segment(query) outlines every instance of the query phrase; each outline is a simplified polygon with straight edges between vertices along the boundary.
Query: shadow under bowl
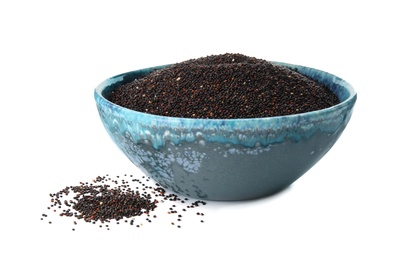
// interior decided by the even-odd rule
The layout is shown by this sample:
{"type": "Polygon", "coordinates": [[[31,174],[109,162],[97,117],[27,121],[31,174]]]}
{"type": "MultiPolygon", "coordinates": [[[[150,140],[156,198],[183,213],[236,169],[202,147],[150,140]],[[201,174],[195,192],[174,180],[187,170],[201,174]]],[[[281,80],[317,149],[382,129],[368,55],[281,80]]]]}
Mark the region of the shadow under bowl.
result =
{"type": "Polygon", "coordinates": [[[321,159],[331,148],[339,138],[349,121],[358,95],[351,85],[339,77],[323,71],[307,67],[278,62],[273,63],[290,68],[323,84],[331,90],[340,100],[339,104],[325,109],[293,115],[275,117],[240,119],[198,119],[160,116],[139,112],[125,108],[110,102],[106,99],[111,91],[123,84],[130,82],[166,65],[137,70],[115,76],[104,81],[95,90],[94,95],[100,117],[107,132],[113,141],[129,159],[146,174],[165,188],[173,192],[198,199],[213,200],[243,200],[259,198],[273,194],[287,187],[299,178],[321,159]]]}

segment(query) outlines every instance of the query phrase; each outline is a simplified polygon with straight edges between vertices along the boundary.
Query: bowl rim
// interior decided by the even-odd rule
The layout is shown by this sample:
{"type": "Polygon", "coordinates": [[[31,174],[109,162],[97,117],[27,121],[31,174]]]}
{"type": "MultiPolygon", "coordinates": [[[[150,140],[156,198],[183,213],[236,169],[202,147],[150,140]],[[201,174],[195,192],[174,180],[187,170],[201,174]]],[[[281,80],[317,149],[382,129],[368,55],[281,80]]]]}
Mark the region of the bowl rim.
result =
{"type": "Polygon", "coordinates": [[[110,101],[104,97],[103,92],[114,84],[123,80],[126,75],[140,72],[145,73],[157,69],[164,68],[174,64],[168,64],[143,68],[122,73],[106,79],[99,84],[94,90],[95,98],[97,102],[101,100],[114,109],[121,111],[128,111],[135,114],[161,121],[165,120],[168,122],[175,120],[179,122],[181,120],[185,121],[204,122],[215,122],[213,123],[226,122],[230,123],[232,122],[255,121],[257,120],[262,121],[266,121],[298,118],[306,116],[316,116],[325,113],[330,113],[346,106],[353,106],[357,98],[357,93],[351,84],[343,79],[329,72],[310,67],[288,63],[275,61],[268,61],[277,65],[284,66],[288,68],[300,68],[325,74],[328,76],[333,78],[333,83],[342,86],[342,88],[348,92],[348,97],[344,100],[337,104],[327,108],[301,113],[297,113],[288,115],[265,117],[241,118],[232,118],[228,119],[222,118],[200,118],[178,117],[160,115],[152,114],[131,109],[121,106],[110,101]]]}

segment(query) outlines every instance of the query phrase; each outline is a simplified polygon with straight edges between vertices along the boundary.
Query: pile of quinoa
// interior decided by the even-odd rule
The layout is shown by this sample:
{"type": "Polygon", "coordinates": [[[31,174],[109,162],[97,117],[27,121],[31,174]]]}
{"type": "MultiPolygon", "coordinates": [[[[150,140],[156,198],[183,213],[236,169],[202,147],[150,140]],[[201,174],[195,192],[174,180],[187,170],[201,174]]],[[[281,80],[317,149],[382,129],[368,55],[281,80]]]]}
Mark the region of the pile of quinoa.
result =
{"type": "Polygon", "coordinates": [[[290,115],[318,110],[337,105],[339,101],[335,94],[326,87],[316,81],[288,68],[260,59],[239,54],[226,53],[221,55],[215,55],[189,60],[171,65],[165,68],[156,70],[140,78],[120,86],[112,91],[108,97],[108,100],[123,107],[146,113],[165,116],[189,118],[222,119],[245,118],[257,118],[290,115]]]}
{"type": "Polygon", "coordinates": [[[203,218],[205,214],[197,208],[206,205],[206,202],[201,200],[191,200],[173,193],[169,193],[156,182],[152,187],[150,178],[144,176],[137,178],[132,175],[128,175],[112,177],[108,174],[104,176],[98,176],[90,182],[81,182],[77,185],[67,186],[56,192],[49,194],[50,202],[46,212],[41,214],[41,220],[51,224],[53,224],[58,221],[58,217],[65,217],[73,220],[72,230],[75,231],[79,223],[90,223],[96,225],[100,228],[110,230],[111,227],[117,226],[122,224],[139,228],[150,223],[162,220],[175,227],[180,228],[184,225],[184,218],[191,218],[191,211],[194,211],[195,220],[200,223],[204,223],[203,218]],[[164,216],[161,212],[166,214],[168,217],[164,216]]]}

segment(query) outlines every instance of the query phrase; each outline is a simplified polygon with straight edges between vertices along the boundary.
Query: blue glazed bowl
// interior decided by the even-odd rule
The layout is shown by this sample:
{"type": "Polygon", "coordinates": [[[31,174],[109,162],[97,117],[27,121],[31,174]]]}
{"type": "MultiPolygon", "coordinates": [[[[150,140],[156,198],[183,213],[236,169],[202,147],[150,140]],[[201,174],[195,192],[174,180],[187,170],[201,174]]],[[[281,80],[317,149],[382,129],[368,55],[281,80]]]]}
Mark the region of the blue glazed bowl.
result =
{"type": "Polygon", "coordinates": [[[322,110],[286,116],[245,119],[197,119],[160,116],[134,111],[109,102],[106,98],[111,91],[121,85],[132,81],[166,65],[129,72],[115,76],[104,81],[95,90],[94,95],[101,120],[111,138],[127,157],[147,175],[164,187],[176,193],[195,198],[210,200],[245,200],[267,196],[282,190],[298,179],[326,154],[338,139],[349,122],[357,96],[352,86],[342,79],[326,72],[303,66],[274,62],[279,65],[291,68],[322,83],[334,92],[342,102],[334,106],[322,110]]]}

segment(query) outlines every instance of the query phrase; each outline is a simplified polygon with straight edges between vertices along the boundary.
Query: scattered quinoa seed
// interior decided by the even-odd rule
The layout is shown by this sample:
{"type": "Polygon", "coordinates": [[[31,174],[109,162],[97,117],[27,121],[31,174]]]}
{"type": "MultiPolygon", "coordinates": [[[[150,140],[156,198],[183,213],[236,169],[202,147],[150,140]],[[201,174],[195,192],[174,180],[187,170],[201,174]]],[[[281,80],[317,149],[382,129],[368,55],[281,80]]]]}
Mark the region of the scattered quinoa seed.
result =
{"type": "MultiPolygon", "coordinates": [[[[175,221],[181,221],[182,216],[174,209],[182,206],[175,203],[187,200],[187,198],[181,198],[175,194],[169,193],[156,183],[155,188],[144,184],[140,180],[130,176],[133,180],[122,180],[119,175],[113,180],[108,175],[96,177],[91,183],[83,182],[75,186],[67,186],[58,192],[50,194],[50,207],[48,207],[49,213],[64,217],[72,218],[74,226],[71,230],[75,231],[75,227],[79,219],[83,220],[94,225],[98,223],[99,228],[105,227],[110,231],[110,224],[114,223],[119,226],[123,223],[135,224],[135,219],[144,216],[147,223],[153,223],[152,219],[162,219],[156,214],[154,215],[150,213],[157,209],[160,204],[163,205],[163,213],[170,216],[166,218],[174,218],[173,226],[175,221]],[[144,193],[132,188],[128,183],[137,183],[142,186],[148,190],[144,193]],[[59,209],[58,213],[51,208],[58,207],[59,209]],[[154,197],[160,197],[163,199],[157,199],[154,197]]],[[[188,207],[203,205],[202,201],[193,201],[188,207]]],[[[49,215],[42,213],[40,219],[49,218],[48,224],[53,224],[49,215]]],[[[140,222],[136,227],[142,227],[144,223],[140,222]]],[[[185,205],[181,210],[186,211],[185,205]]],[[[151,180],[145,176],[144,179],[151,180]]]]}

